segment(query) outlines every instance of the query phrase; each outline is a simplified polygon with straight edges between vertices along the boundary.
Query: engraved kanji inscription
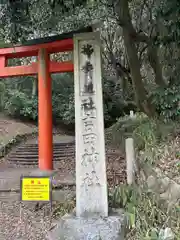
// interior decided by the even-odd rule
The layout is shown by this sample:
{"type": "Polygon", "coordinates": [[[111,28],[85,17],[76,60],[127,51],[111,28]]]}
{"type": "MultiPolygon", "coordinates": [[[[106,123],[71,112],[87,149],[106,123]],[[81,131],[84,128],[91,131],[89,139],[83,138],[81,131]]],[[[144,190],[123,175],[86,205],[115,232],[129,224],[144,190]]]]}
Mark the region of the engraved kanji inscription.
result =
{"type": "Polygon", "coordinates": [[[86,61],[83,67],[82,66],[82,70],[84,73],[84,93],[94,93],[93,78],[93,66],[90,61],[86,61]]]}
{"type": "Polygon", "coordinates": [[[94,68],[91,62],[91,57],[94,51],[93,46],[90,44],[86,44],[82,46],[82,48],[81,53],[87,57],[87,59],[84,64],[82,68],[81,69],[84,73],[84,85],[83,92],[85,93],[92,94],[94,93],[93,76],[93,70],[94,68]]]}
{"type": "Polygon", "coordinates": [[[97,135],[94,133],[86,133],[88,134],[83,134],[83,140],[84,144],[88,144],[95,145],[97,141],[97,135]]]}
{"type": "Polygon", "coordinates": [[[92,98],[93,97],[88,97],[90,98],[83,99],[82,102],[81,106],[82,112],[82,120],[93,119],[91,118],[96,118],[96,109],[95,104],[92,98]]]}
{"type": "Polygon", "coordinates": [[[93,46],[90,44],[85,44],[82,46],[81,53],[85,55],[86,55],[88,59],[90,59],[94,51],[93,46]]]}
{"type": "Polygon", "coordinates": [[[88,187],[93,186],[100,186],[100,182],[98,177],[96,173],[97,172],[93,170],[91,173],[86,173],[84,178],[83,181],[82,185],[81,186],[86,188],[86,192],[88,189],[88,187]]]}
{"type": "Polygon", "coordinates": [[[100,153],[97,153],[94,147],[91,147],[90,150],[86,149],[84,150],[85,152],[82,156],[82,160],[81,164],[84,166],[88,166],[88,164],[92,164],[93,169],[94,168],[96,163],[97,163],[99,159],[98,160],[99,154],[100,153]]]}
{"type": "Polygon", "coordinates": [[[92,120],[88,120],[84,121],[84,131],[87,132],[92,132],[94,128],[94,125],[92,120]]]}

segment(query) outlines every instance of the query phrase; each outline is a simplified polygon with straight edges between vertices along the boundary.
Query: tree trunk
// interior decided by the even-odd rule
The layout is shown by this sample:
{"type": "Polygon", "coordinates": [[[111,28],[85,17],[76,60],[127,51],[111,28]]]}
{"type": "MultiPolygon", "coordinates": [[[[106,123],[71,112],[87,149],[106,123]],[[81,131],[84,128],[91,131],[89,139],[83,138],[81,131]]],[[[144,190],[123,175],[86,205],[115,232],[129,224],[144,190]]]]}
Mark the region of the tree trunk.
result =
{"type": "Polygon", "coordinates": [[[146,92],[143,84],[142,77],[140,71],[140,61],[138,57],[138,54],[134,39],[133,38],[136,34],[134,27],[133,27],[129,11],[128,0],[118,0],[118,4],[114,5],[114,9],[118,15],[119,19],[119,23],[121,26],[123,31],[124,43],[127,53],[130,68],[133,84],[134,91],[135,95],[135,99],[138,107],[143,111],[149,116],[151,117],[155,115],[155,111],[152,105],[146,95],[146,92]]]}
{"type": "Polygon", "coordinates": [[[32,98],[34,98],[36,96],[37,92],[37,80],[38,79],[34,78],[32,84],[32,98]]]}
{"type": "Polygon", "coordinates": [[[128,84],[127,82],[131,83],[132,82],[131,80],[130,71],[123,66],[122,67],[121,63],[117,62],[117,61],[113,53],[114,52],[109,52],[109,55],[110,63],[115,71],[116,73],[116,78],[121,80],[121,84],[123,95],[127,89],[128,90],[127,88],[128,84]]]}
{"type": "Polygon", "coordinates": [[[133,40],[132,39],[127,29],[125,28],[123,28],[124,43],[126,48],[127,53],[129,62],[129,66],[130,66],[133,83],[134,90],[135,94],[135,99],[138,107],[142,110],[149,116],[154,116],[154,112],[155,114],[153,107],[150,102],[147,98],[146,96],[146,92],[143,84],[142,77],[140,71],[140,62],[138,58],[137,50],[133,40]]]}
{"type": "Polygon", "coordinates": [[[151,66],[154,72],[155,76],[155,80],[156,84],[163,87],[167,85],[166,84],[163,78],[162,71],[162,67],[159,60],[157,49],[157,47],[152,45],[149,45],[148,48],[148,58],[151,66]]]}
{"type": "Polygon", "coordinates": [[[0,82],[0,112],[4,110],[4,105],[5,101],[4,103],[5,91],[5,84],[2,82],[0,82]]]}

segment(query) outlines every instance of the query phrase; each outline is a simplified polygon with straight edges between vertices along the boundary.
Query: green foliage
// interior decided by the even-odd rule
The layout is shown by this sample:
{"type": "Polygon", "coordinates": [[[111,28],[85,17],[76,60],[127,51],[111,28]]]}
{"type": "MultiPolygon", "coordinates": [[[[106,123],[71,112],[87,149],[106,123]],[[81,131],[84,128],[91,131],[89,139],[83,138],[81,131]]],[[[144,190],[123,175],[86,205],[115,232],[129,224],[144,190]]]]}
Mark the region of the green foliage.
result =
{"type": "Polygon", "coordinates": [[[5,84],[2,82],[0,82],[0,111],[2,111],[4,107],[4,102],[5,88],[5,84]]]}
{"type": "Polygon", "coordinates": [[[4,93],[5,89],[5,84],[2,82],[0,82],[0,93],[4,93]]]}
{"type": "MultiPolygon", "coordinates": [[[[37,120],[38,116],[38,100],[37,96],[32,96],[33,88],[33,83],[36,79],[31,77],[25,78],[16,78],[12,83],[12,79],[1,82],[2,86],[2,105],[4,104],[3,108],[7,114],[13,117],[26,118],[26,119],[37,120]]],[[[68,125],[74,124],[75,120],[74,99],[74,85],[73,74],[52,74],[52,98],[53,114],[53,118],[56,123],[61,122],[68,125]]],[[[127,110],[128,106],[123,99],[119,88],[115,89],[115,83],[110,81],[106,80],[103,86],[104,108],[104,114],[105,124],[108,125],[115,122],[118,117],[124,114],[127,110]]]]}
{"type": "Polygon", "coordinates": [[[159,143],[170,139],[179,132],[179,126],[177,122],[173,121],[169,121],[166,123],[158,119],[149,119],[145,114],[141,113],[137,113],[136,118],[132,119],[128,116],[123,117],[119,118],[117,122],[107,129],[105,133],[106,135],[106,139],[107,143],[108,143],[121,148],[121,149],[125,149],[125,139],[129,137],[133,137],[135,144],[135,146],[138,151],[142,150],[146,152],[146,156],[145,159],[152,164],[156,159],[155,155],[157,154],[156,149],[159,143]]]}
{"type": "MultiPolygon", "coordinates": [[[[3,105],[2,110],[4,109],[8,115],[16,117],[24,118],[24,117],[28,119],[37,120],[38,112],[37,114],[38,102],[37,96],[32,96],[33,88],[33,82],[37,80],[30,76],[31,77],[17,77],[13,79],[6,79],[5,81],[1,81],[2,90],[1,93],[2,101],[1,105],[3,105]]],[[[75,119],[74,102],[74,83],[73,74],[52,74],[52,95],[53,115],[53,119],[57,122],[62,122],[66,124],[74,124],[75,119]]],[[[128,104],[123,96],[120,86],[116,86],[116,84],[113,80],[104,79],[103,84],[104,115],[105,126],[108,126],[115,122],[117,118],[129,112],[134,106],[128,104]]]]}
{"type": "Polygon", "coordinates": [[[145,122],[140,124],[133,132],[133,137],[135,140],[135,146],[138,151],[143,150],[140,152],[144,154],[139,159],[142,167],[151,166],[157,163],[157,161],[159,158],[159,144],[167,141],[173,138],[176,133],[177,135],[179,127],[178,127],[178,123],[170,121],[167,123],[165,123],[156,119],[156,120],[150,119],[152,120],[147,119],[149,120],[145,122]]]}
{"type": "Polygon", "coordinates": [[[52,215],[53,215],[53,217],[58,219],[58,218],[63,216],[68,213],[69,213],[74,209],[75,205],[74,201],[69,201],[69,202],[58,204],[54,207],[52,215]]]}
{"type": "Polygon", "coordinates": [[[163,36],[161,36],[161,42],[165,45],[167,45],[173,42],[180,43],[180,29],[179,18],[176,16],[179,16],[180,10],[180,4],[179,0],[174,0],[168,1],[170,0],[163,0],[159,9],[157,9],[157,14],[158,16],[163,18],[164,22],[163,23],[167,30],[167,34],[163,36]]]}
{"type": "Polygon", "coordinates": [[[38,106],[38,101],[37,97],[33,97],[35,98],[28,99],[27,98],[23,108],[22,109],[20,113],[22,114],[20,115],[28,119],[36,120],[38,116],[38,110],[37,112],[38,106]]]}
{"type": "Polygon", "coordinates": [[[128,227],[127,232],[126,239],[131,240],[160,240],[159,234],[161,229],[166,227],[170,227],[176,235],[177,239],[179,239],[179,229],[180,220],[178,217],[178,213],[177,209],[173,209],[170,215],[167,211],[167,207],[160,201],[158,196],[152,193],[148,192],[146,185],[141,186],[134,185],[130,186],[124,185],[120,185],[111,192],[109,197],[110,203],[112,207],[121,208],[125,209],[126,214],[128,222],[128,227]]]}
{"type": "Polygon", "coordinates": [[[104,77],[103,80],[103,89],[104,105],[105,103],[107,110],[108,108],[109,115],[113,116],[114,120],[115,119],[121,115],[122,116],[126,115],[124,114],[129,114],[130,109],[131,110],[135,110],[137,108],[130,102],[128,102],[128,97],[126,96],[124,96],[121,86],[115,82],[116,81],[111,79],[111,78],[104,77]],[[121,114],[118,113],[121,112],[121,114]]]}
{"type": "Polygon", "coordinates": [[[150,121],[148,118],[146,122],[141,122],[139,126],[136,127],[133,132],[133,136],[135,139],[136,144],[139,150],[140,149],[146,149],[155,145],[159,139],[158,139],[160,132],[159,134],[158,122],[152,119],[150,121]]]}
{"type": "Polygon", "coordinates": [[[106,131],[106,138],[109,144],[114,144],[112,145],[121,146],[123,149],[124,147],[125,139],[129,137],[133,137],[134,135],[134,131],[143,124],[149,121],[146,115],[142,114],[137,114],[136,118],[133,118],[133,119],[128,116],[120,117],[115,124],[114,124],[109,128],[106,131]]]}
{"type": "Polygon", "coordinates": [[[74,95],[75,94],[71,93],[65,96],[61,94],[55,95],[57,94],[53,94],[52,98],[53,110],[53,114],[54,118],[58,121],[58,118],[61,122],[62,121],[67,124],[71,124],[74,123],[75,116],[74,107],[74,95]]]}
{"type": "Polygon", "coordinates": [[[126,97],[123,96],[123,94],[122,90],[120,86],[116,84],[116,82],[111,80],[104,77],[103,80],[103,91],[104,111],[104,116],[105,122],[110,124],[110,125],[115,122],[116,122],[119,117],[129,113],[130,110],[134,110],[135,108],[136,107],[131,104],[129,104],[125,101],[127,100],[126,97]]]}
{"type": "Polygon", "coordinates": [[[166,121],[179,119],[180,113],[180,88],[179,84],[173,84],[165,88],[157,88],[152,94],[152,100],[155,105],[158,112],[162,119],[166,121]]]}
{"type": "Polygon", "coordinates": [[[20,91],[16,90],[8,90],[7,92],[5,106],[5,110],[8,115],[16,117],[24,117],[28,119],[33,119],[33,120],[37,119],[37,98],[31,99],[24,93],[20,91]]]}
{"type": "Polygon", "coordinates": [[[1,4],[1,11],[2,13],[0,17],[0,27],[4,30],[3,34],[7,41],[7,39],[14,43],[18,42],[19,40],[22,42],[28,39],[29,34],[34,34],[34,31],[42,27],[41,31],[44,27],[47,31],[48,27],[49,29],[57,27],[60,18],[64,19],[67,15],[71,15],[74,13],[75,9],[79,7],[80,5],[82,9],[87,2],[87,0],[68,0],[64,1],[60,0],[38,0],[40,1],[34,0],[16,0],[12,1],[5,1],[4,4],[1,4]]]}
{"type": "Polygon", "coordinates": [[[23,107],[26,100],[26,95],[23,93],[17,90],[10,90],[12,91],[7,91],[7,100],[5,104],[5,109],[9,115],[16,116],[16,117],[21,115],[21,110],[23,107]]]}

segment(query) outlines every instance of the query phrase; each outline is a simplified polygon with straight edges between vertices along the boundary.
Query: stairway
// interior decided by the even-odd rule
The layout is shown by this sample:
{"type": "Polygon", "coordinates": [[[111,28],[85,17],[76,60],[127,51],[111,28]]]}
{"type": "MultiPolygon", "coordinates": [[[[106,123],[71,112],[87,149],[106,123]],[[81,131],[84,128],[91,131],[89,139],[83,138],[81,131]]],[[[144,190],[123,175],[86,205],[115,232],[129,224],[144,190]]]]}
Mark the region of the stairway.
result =
{"type": "MultiPolygon", "coordinates": [[[[10,153],[6,158],[9,163],[19,165],[38,165],[38,145],[37,141],[28,141],[30,142],[26,142],[20,145],[11,152],[10,153]]],[[[56,162],[67,159],[68,158],[74,158],[75,156],[75,141],[71,140],[69,141],[65,141],[61,140],[63,141],[55,141],[53,144],[53,161],[56,162]]]]}
{"type": "MultiPolygon", "coordinates": [[[[55,169],[58,169],[60,175],[64,179],[67,174],[73,175],[74,177],[75,171],[75,138],[68,136],[57,135],[53,137],[53,164],[55,169]]],[[[26,142],[22,143],[18,146],[13,149],[5,158],[5,167],[11,169],[27,169],[37,167],[38,163],[38,145],[37,138],[33,139],[30,139],[26,142]]],[[[116,185],[120,183],[126,181],[126,166],[122,152],[115,148],[109,147],[111,146],[106,146],[106,155],[107,173],[108,181],[110,185],[116,185]]],[[[2,170],[2,165],[1,168],[2,170]]]]}

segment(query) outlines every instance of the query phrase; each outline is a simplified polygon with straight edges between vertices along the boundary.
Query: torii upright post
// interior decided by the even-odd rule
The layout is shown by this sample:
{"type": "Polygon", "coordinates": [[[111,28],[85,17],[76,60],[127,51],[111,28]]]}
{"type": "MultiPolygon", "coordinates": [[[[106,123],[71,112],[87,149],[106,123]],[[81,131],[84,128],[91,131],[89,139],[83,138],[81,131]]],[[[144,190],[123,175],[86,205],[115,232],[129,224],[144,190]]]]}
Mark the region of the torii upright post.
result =
{"type": "Polygon", "coordinates": [[[42,170],[52,170],[53,168],[53,149],[52,128],[52,96],[51,89],[50,68],[50,62],[49,55],[45,49],[40,49],[38,55],[38,116],[39,134],[38,138],[39,144],[39,169],[42,170]]]}

